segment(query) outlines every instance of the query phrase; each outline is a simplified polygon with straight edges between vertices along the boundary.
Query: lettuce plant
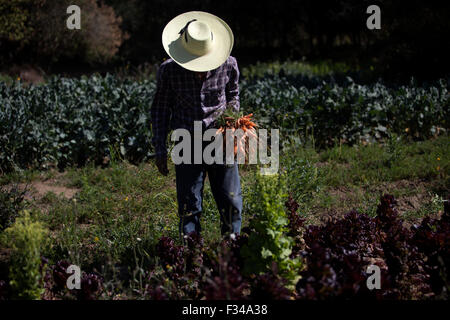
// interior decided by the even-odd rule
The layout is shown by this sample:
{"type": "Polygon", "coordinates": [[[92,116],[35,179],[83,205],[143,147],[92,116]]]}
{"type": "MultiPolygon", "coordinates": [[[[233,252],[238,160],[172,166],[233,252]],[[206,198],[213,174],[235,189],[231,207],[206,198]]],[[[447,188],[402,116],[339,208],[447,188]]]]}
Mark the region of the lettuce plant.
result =
{"type": "Polygon", "coordinates": [[[46,241],[47,230],[41,222],[33,221],[28,211],[23,211],[12,226],[5,230],[6,241],[8,246],[12,249],[9,274],[11,288],[13,292],[13,296],[18,299],[40,299],[41,295],[44,291],[42,282],[43,276],[43,271],[41,268],[41,252],[46,241]]]}
{"type": "Polygon", "coordinates": [[[285,203],[287,199],[287,195],[284,175],[264,175],[256,174],[255,179],[255,185],[247,199],[250,207],[250,212],[253,216],[250,222],[250,230],[248,244],[243,247],[242,254],[244,261],[244,274],[261,274],[271,270],[272,262],[275,262],[280,275],[292,282],[298,278],[298,274],[301,269],[302,264],[299,258],[291,258],[293,243],[292,237],[288,236],[288,227],[289,221],[285,209],[285,203]]]}

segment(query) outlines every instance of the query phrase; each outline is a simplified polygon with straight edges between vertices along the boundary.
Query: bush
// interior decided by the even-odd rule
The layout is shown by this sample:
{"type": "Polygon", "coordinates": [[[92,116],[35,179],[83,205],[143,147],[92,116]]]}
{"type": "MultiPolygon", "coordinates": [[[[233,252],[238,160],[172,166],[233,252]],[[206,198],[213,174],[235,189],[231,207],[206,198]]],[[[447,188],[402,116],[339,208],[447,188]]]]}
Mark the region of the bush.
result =
{"type": "Polygon", "coordinates": [[[77,4],[81,10],[81,30],[68,30],[66,26],[66,20],[69,15],[63,14],[73,2],[65,0],[57,3],[53,1],[46,1],[44,6],[37,12],[37,21],[40,29],[40,33],[35,40],[39,45],[35,46],[38,50],[39,55],[48,57],[55,62],[66,59],[81,58],[82,61],[90,63],[104,63],[110,61],[117,53],[126,36],[121,30],[120,26],[122,19],[116,15],[112,7],[107,6],[103,3],[99,5],[96,0],[86,0],[78,1],[77,4]]]}
{"type": "Polygon", "coordinates": [[[19,41],[28,42],[32,36],[34,30],[32,22],[32,13],[33,6],[38,6],[42,0],[0,0],[0,39],[11,41],[19,41]]]}
{"type": "MultiPolygon", "coordinates": [[[[98,4],[96,0],[81,0],[76,3],[81,9],[81,30],[69,30],[66,26],[66,19],[70,16],[66,15],[66,10],[73,2],[66,0],[62,1],[40,0],[19,0],[9,1],[0,0],[0,39],[6,40],[6,50],[11,52],[3,52],[2,56],[6,57],[13,51],[14,55],[10,55],[9,60],[16,62],[37,63],[45,64],[76,60],[86,63],[103,63],[111,61],[116,55],[123,41],[128,37],[122,32],[120,27],[122,19],[116,16],[113,8],[102,3],[98,4]]],[[[0,62],[9,63],[8,57],[5,61],[0,62]]]]}
{"type": "Polygon", "coordinates": [[[41,252],[46,241],[47,231],[45,227],[39,222],[34,222],[31,217],[28,211],[23,211],[12,226],[8,228],[4,231],[7,245],[12,249],[9,275],[11,288],[13,292],[13,297],[19,299],[40,299],[41,295],[44,291],[42,280],[43,278],[43,271],[41,267],[41,252]]]}

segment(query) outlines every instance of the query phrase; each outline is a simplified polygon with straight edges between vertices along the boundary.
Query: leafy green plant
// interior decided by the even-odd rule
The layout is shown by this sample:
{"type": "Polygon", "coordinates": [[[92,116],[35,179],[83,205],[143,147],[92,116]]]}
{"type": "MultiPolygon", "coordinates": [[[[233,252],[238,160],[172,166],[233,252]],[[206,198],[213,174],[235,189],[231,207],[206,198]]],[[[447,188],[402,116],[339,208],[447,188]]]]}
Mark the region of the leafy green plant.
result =
{"type": "Polygon", "coordinates": [[[57,165],[63,167],[70,165],[83,165],[90,161],[98,163],[103,163],[112,157],[111,146],[117,147],[121,156],[131,161],[137,161],[145,159],[151,155],[149,115],[151,100],[156,84],[152,82],[137,83],[129,80],[121,81],[115,77],[110,75],[103,77],[93,76],[89,78],[74,79],[52,78],[45,85],[24,87],[20,83],[10,87],[0,82],[0,167],[4,172],[29,167],[46,168],[57,165]]]}
{"type": "Polygon", "coordinates": [[[287,197],[285,177],[281,175],[264,175],[256,174],[254,187],[247,198],[249,209],[253,216],[249,226],[250,230],[249,235],[248,244],[242,248],[242,254],[245,260],[244,269],[244,274],[261,274],[272,270],[272,262],[276,263],[279,274],[289,281],[293,281],[297,279],[303,263],[297,258],[291,258],[293,239],[287,235],[289,222],[285,209],[285,204],[287,197]]]}
{"type": "Polygon", "coordinates": [[[47,230],[40,221],[33,221],[29,212],[25,210],[21,214],[16,220],[13,225],[5,230],[6,242],[8,246],[12,249],[10,270],[9,272],[10,284],[16,298],[21,299],[39,299],[44,290],[42,283],[43,271],[41,268],[41,253],[46,241],[47,230]]]}
{"type": "Polygon", "coordinates": [[[23,202],[26,189],[21,191],[17,185],[8,190],[2,187],[0,189],[0,231],[1,231],[10,226],[23,208],[23,202]]]}
{"type": "Polygon", "coordinates": [[[313,192],[317,192],[320,188],[321,183],[319,174],[319,170],[311,161],[306,159],[296,158],[294,153],[289,154],[282,160],[286,162],[286,178],[289,186],[289,190],[294,199],[299,202],[306,202],[313,192]]]}
{"type": "MultiPolygon", "coordinates": [[[[389,87],[380,81],[369,85],[359,85],[350,78],[338,83],[333,80],[306,79],[297,75],[287,77],[275,75],[266,75],[265,77],[243,80],[241,87],[241,105],[245,113],[253,112],[260,118],[256,119],[261,126],[279,127],[284,137],[300,132],[313,132],[315,144],[320,147],[331,146],[337,141],[352,144],[360,142],[372,142],[388,138],[388,132],[404,135],[416,139],[425,139],[448,131],[449,96],[446,82],[441,80],[430,86],[418,87],[414,82],[398,87],[389,87]]],[[[308,134],[301,138],[305,142],[308,134]]]]}
{"type": "Polygon", "coordinates": [[[384,149],[385,153],[385,162],[388,167],[392,167],[393,164],[400,159],[401,155],[401,148],[402,144],[401,137],[394,133],[395,134],[390,134],[384,149]]]}

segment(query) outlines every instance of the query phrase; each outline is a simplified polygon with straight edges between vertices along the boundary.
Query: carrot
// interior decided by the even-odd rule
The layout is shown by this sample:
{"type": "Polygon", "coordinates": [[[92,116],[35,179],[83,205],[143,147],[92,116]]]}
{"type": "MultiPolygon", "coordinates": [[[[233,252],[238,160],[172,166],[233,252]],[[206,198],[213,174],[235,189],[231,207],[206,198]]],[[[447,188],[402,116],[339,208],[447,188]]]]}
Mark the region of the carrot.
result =
{"type": "MultiPolygon", "coordinates": [[[[242,136],[243,141],[239,141],[241,146],[239,149],[245,152],[248,152],[248,150],[245,146],[249,138],[253,138],[257,137],[255,129],[259,125],[252,121],[253,113],[249,114],[238,118],[237,119],[233,117],[229,116],[222,118],[224,124],[217,130],[217,134],[221,132],[223,136],[224,148],[226,144],[226,130],[231,128],[232,132],[238,129],[242,129],[245,133],[243,137],[242,136]]],[[[237,145],[237,140],[234,144],[234,152],[236,156],[238,150],[237,145]]]]}

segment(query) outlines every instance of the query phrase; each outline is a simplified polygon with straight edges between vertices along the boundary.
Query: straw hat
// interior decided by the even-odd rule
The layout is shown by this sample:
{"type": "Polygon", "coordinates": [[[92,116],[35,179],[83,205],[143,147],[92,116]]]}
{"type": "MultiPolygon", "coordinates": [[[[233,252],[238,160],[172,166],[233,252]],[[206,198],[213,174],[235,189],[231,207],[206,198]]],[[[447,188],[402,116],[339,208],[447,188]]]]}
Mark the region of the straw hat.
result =
{"type": "Polygon", "coordinates": [[[203,72],[215,69],[224,63],[230,55],[234,41],[234,37],[231,29],[223,20],[216,16],[209,13],[198,11],[193,11],[181,14],[171,20],[164,29],[162,35],[162,41],[164,48],[167,53],[173,60],[184,68],[192,71],[203,72]]]}

